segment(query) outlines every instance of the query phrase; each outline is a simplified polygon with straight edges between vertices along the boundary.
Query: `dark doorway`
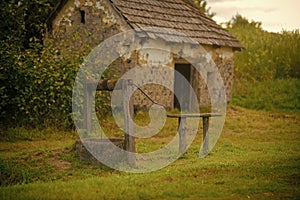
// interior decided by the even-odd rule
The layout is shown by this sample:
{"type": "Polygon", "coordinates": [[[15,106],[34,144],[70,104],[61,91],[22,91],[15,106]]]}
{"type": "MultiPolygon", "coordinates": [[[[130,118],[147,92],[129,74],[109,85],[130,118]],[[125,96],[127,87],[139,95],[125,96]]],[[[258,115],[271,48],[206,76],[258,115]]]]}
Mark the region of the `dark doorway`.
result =
{"type": "MultiPolygon", "coordinates": [[[[188,110],[190,106],[190,84],[187,85],[185,81],[186,80],[183,80],[179,74],[174,72],[174,79],[175,77],[174,85],[174,108],[176,108],[182,110],[188,110]],[[180,102],[182,102],[181,104],[181,108],[180,106],[180,102]],[[175,95],[175,94],[177,94],[177,98],[175,95]]],[[[175,70],[181,74],[187,81],[189,83],[190,83],[191,75],[191,65],[189,64],[175,64],[175,70]]]]}

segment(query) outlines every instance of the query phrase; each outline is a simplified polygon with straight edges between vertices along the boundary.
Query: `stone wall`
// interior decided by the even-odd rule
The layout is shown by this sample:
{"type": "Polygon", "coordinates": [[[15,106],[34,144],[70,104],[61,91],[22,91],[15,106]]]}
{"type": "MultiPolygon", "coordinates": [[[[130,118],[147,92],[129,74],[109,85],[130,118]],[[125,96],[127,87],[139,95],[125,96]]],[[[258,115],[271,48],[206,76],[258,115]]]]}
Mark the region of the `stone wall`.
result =
{"type": "MultiPolygon", "coordinates": [[[[174,80],[174,71],[170,71],[169,69],[175,70],[174,69],[175,64],[184,64],[189,62],[184,59],[180,58],[179,54],[185,47],[172,44],[168,44],[164,42],[153,41],[153,42],[157,48],[169,49],[169,53],[157,51],[155,53],[147,50],[135,52],[134,59],[138,59],[135,64],[126,69],[128,70],[135,66],[141,66],[144,70],[153,67],[152,71],[149,69],[149,74],[137,74],[133,75],[138,79],[142,79],[144,82],[151,81],[157,83],[161,80],[174,80]],[[157,77],[151,77],[152,72],[154,73],[157,69],[162,73],[157,77]]],[[[233,49],[224,47],[216,48],[209,46],[204,46],[208,56],[212,58],[223,80],[227,102],[231,101],[233,78],[233,66],[234,68],[233,57],[233,49]]],[[[198,98],[198,101],[201,106],[209,106],[211,103],[210,95],[208,91],[207,86],[204,80],[209,80],[210,72],[209,72],[202,77],[195,68],[192,67],[191,78],[190,83],[198,98]]],[[[143,90],[155,101],[169,108],[173,108],[174,102],[174,95],[169,88],[157,85],[150,84],[142,87],[143,90]]],[[[144,107],[149,107],[153,103],[139,91],[136,91],[134,97],[135,104],[144,107]]],[[[174,87],[174,82],[164,83],[170,88],[174,87]]],[[[187,55],[194,54],[190,52],[186,52],[187,55]]],[[[195,104],[195,102],[191,102],[191,106],[195,104]]]]}
{"type": "Polygon", "coordinates": [[[227,102],[230,102],[232,98],[232,90],[234,75],[234,52],[232,48],[226,47],[214,48],[210,46],[204,46],[204,47],[208,53],[209,52],[212,56],[212,58],[218,69],[222,77],[225,88],[226,94],[226,98],[227,102]]]}
{"type": "Polygon", "coordinates": [[[99,1],[95,0],[72,0],[67,2],[61,11],[57,15],[52,22],[48,35],[48,42],[53,42],[55,47],[56,47],[64,54],[72,55],[74,54],[87,53],[105,39],[119,33],[128,28],[128,25],[122,21],[120,17],[106,0],[99,1]]]}

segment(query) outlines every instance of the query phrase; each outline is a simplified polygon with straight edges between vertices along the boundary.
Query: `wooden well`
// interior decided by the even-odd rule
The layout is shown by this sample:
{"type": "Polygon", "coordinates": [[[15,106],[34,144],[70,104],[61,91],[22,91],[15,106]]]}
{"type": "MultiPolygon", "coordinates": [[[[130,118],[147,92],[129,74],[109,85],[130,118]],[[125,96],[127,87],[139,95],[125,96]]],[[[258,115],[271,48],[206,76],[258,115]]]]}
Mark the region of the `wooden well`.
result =
{"type": "MultiPolygon", "coordinates": [[[[94,88],[97,91],[104,91],[121,90],[123,95],[123,105],[125,130],[124,131],[124,139],[114,138],[105,139],[97,138],[91,138],[85,139],[84,143],[91,148],[98,152],[93,152],[97,155],[105,155],[105,159],[109,159],[109,163],[113,162],[120,162],[121,158],[125,158],[127,163],[131,166],[135,166],[135,154],[127,154],[124,152],[130,152],[135,153],[136,151],[135,143],[133,118],[134,118],[133,98],[130,97],[134,90],[134,85],[131,80],[119,79],[120,84],[117,84],[118,80],[116,79],[105,79],[100,81],[96,80],[86,80],[84,83],[84,111],[83,115],[84,117],[83,124],[82,128],[86,130],[86,133],[92,133],[92,115],[93,99],[95,99],[94,92],[94,88]],[[120,150],[120,154],[123,153],[124,155],[115,155],[119,152],[112,152],[111,146],[109,141],[113,143],[126,151],[121,152],[120,150]],[[112,157],[108,158],[110,154],[112,157]]],[[[82,143],[82,141],[76,141],[76,150],[78,154],[82,160],[92,164],[96,164],[100,162],[93,157],[82,143]]]]}

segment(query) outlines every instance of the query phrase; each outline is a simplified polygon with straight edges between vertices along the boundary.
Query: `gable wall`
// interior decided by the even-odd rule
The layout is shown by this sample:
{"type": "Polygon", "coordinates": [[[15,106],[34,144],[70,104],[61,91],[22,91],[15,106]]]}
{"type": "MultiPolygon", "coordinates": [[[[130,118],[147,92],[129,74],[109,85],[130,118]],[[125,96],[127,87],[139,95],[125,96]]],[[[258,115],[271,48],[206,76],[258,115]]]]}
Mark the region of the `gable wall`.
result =
{"type": "Polygon", "coordinates": [[[105,0],[69,0],[66,4],[62,9],[57,15],[52,22],[52,29],[50,34],[49,32],[49,38],[51,38],[55,46],[59,48],[62,53],[67,54],[77,54],[80,52],[88,52],[106,38],[107,38],[123,31],[124,30],[128,29],[128,25],[124,23],[119,15],[114,11],[109,3],[105,0]],[[82,12],[84,12],[85,23],[82,23],[82,12]]]}

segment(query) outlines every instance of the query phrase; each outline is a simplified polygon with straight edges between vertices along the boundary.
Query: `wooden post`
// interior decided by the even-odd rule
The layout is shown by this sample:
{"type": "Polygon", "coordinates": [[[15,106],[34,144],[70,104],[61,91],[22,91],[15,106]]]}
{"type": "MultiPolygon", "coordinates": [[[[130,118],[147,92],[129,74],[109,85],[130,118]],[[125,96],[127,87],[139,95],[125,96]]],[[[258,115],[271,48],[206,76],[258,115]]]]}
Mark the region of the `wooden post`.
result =
{"type": "Polygon", "coordinates": [[[185,152],[186,148],[186,117],[179,117],[178,119],[178,123],[179,129],[178,127],[179,139],[179,153],[181,154],[185,152]]]}
{"type": "Polygon", "coordinates": [[[84,108],[83,115],[84,115],[83,126],[84,130],[85,128],[86,134],[89,134],[92,130],[92,111],[93,91],[93,86],[96,85],[96,90],[101,91],[111,91],[115,89],[122,89],[119,87],[115,87],[118,80],[119,79],[105,79],[101,80],[85,80],[84,83],[84,108]]]}
{"type": "MultiPolygon", "coordinates": [[[[134,153],[136,152],[135,142],[134,133],[134,123],[133,121],[134,117],[134,113],[133,98],[129,98],[132,96],[130,96],[133,92],[134,89],[131,80],[122,80],[123,103],[123,104],[125,128],[125,137],[124,146],[126,151],[134,153]]],[[[135,166],[135,155],[133,154],[128,154],[128,156],[127,160],[129,165],[131,166],[135,166]]]]}
{"type": "Polygon", "coordinates": [[[209,136],[208,132],[209,124],[209,118],[208,116],[204,116],[203,119],[203,153],[205,153],[205,154],[209,152],[209,136]]]}
{"type": "Polygon", "coordinates": [[[92,128],[92,92],[88,86],[87,80],[85,80],[84,85],[84,108],[83,114],[84,116],[83,127],[85,130],[87,135],[88,134],[91,132],[92,128]]]}

